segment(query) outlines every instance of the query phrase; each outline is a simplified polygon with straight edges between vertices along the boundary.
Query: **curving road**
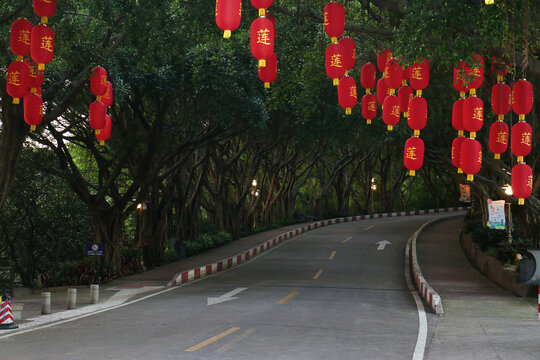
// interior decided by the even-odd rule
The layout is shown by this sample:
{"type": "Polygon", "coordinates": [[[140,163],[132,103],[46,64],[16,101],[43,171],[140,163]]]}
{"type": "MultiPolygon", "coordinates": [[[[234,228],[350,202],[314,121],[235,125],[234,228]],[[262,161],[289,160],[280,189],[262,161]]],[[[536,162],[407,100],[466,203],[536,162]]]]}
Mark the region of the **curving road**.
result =
{"type": "Polygon", "coordinates": [[[62,324],[6,338],[0,338],[0,359],[255,359],[412,359],[419,332],[419,317],[416,305],[405,280],[405,243],[412,233],[424,223],[441,215],[422,215],[361,221],[330,226],[309,232],[290,241],[247,264],[187,285],[171,289],[144,300],[116,309],[62,324]]]}

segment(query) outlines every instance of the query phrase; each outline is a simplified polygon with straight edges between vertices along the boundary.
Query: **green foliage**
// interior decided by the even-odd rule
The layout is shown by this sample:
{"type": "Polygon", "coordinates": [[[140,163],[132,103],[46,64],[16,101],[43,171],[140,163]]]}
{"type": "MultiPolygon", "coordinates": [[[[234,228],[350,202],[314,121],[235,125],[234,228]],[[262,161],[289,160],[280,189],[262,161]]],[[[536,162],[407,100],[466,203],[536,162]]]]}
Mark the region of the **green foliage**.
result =
{"type": "Polygon", "coordinates": [[[186,247],[186,252],[187,256],[191,256],[207,251],[225,244],[230,242],[233,240],[232,235],[223,231],[220,231],[216,233],[203,233],[198,236],[196,240],[189,241],[185,241],[184,244],[186,247]]]}

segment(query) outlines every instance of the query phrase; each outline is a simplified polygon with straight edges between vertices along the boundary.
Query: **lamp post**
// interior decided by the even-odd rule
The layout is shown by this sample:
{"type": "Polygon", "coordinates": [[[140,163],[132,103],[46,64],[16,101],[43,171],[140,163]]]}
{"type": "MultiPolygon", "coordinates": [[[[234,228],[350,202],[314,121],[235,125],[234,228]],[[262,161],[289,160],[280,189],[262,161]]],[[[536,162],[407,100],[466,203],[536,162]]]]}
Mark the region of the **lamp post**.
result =
{"type": "MultiPolygon", "coordinates": [[[[507,239],[508,243],[512,243],[512,236],[511,231],[512,225],[511,204],[511,202],[505,202],[505,204],[507,208],[507,239]]],[[[507,184],[503,186],[506,195],[511,196],[513,195],[513,193],[511,185],[507,184]]]]}
{"type": "Polygon", "coordinates": [[[140,266],[144,271],[143,248],[143,236],[144,218],[143,213],[147,208],[147,203],[144,201],[136,205],[138,206],[136,207],[137,211],[137,226],[138,230],[137,249],[137,255],[140,266]]]}
{"type": "Polygon", "coordinates": [[[371,213],[375,212],[374,211],[374,191],[376,191],[377,187],[377,185],[375,183],[375,178],[372,178],[371,181],[371,191],[372,189],[371,198],[371,213]]]}
{"type": "Polygon", "coordinates": [[[253,224],[252,228],[255,229],[256,227],[256,216],[255,211],[256,201],[260,193],[257,187],[258,184],[256,179],[253,179],[252,182],[250,190],[251,197],[252,201],[253,215],[253,224]]]}

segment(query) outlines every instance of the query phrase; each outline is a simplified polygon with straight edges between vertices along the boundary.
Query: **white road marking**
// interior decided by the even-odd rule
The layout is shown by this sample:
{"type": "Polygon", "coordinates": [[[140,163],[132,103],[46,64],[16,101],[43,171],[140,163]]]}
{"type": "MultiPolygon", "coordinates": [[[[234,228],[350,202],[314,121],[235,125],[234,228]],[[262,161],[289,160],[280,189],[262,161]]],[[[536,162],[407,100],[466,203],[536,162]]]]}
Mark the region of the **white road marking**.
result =
{"type": "Polygon", "coordinates": [[[383,241],[380,241],[376,243],[378,246],[377,250],[382,251],[384,250],[387,245],[391,245],[391,242],[390,242],[386,240],[381,240],[383,241]]]}
{"type": "Polygon", "coordinates": [[[419,330],[416,344],[413,355],[412,360],[423,360],[426,345],[427,337],[427,318],[423,304],[414,287],[410,275],[410,242],[407,242],[406,250],[405,255],[405,274],[407,285],[415,301],[417,307],[419,322],[419,330]]]}
{"type": "Polygon", "coordinates": [[[234,297],[234,295],[236,295],[248,289],[249,288],[238,288],[236,289],[218,297],[208,297],[207,301],[207,305],[209,306],[217,304],[236,299],[238,299],[238,297],[234,297]]]}

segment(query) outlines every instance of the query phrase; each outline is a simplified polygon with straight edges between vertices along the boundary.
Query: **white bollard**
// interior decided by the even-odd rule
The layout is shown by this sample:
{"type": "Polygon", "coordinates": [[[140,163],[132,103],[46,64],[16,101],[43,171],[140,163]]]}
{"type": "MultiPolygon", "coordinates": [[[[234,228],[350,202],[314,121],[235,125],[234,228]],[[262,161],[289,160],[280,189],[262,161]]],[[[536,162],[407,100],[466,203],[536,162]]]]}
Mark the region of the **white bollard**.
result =
{"type": "Polygon", "coordinates": [[[41,295],[41,314],[43,315],[47,315],[51,313],[51,293],[49,292],[42,292],[41,295]]]}
{"type": "Polygon", "coordinates": [[[76,301],[77,293],[77,289],[71,288],[67,290],[67,309],[75,309],[76,307],[76,301]]]}
{"type": "Polygon", "coordinates": [[[98,304],[99,302],[99,285],[90,285],[90,300],[91,304],[98,304]]]}

